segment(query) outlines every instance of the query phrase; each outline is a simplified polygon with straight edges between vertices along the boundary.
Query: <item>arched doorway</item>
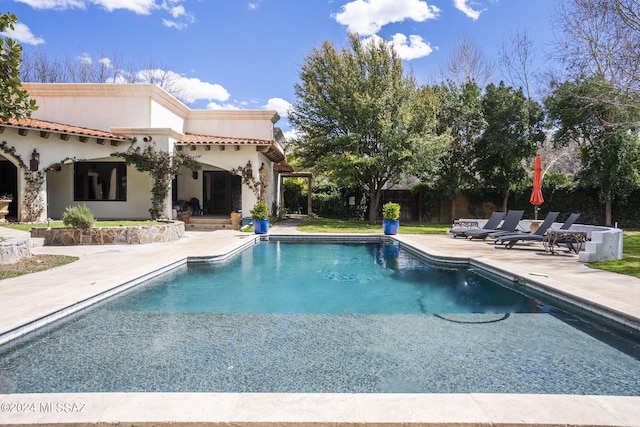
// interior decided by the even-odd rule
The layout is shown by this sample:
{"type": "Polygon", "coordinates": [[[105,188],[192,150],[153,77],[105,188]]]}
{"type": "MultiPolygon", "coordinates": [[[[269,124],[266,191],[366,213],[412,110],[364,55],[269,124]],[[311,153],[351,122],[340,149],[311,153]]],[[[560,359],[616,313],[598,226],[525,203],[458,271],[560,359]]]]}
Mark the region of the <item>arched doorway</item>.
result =
{"type": "Polygon", "coordinates": [[[13,198],[13,200],[9,206],[9,212],[6,219],[17,220],[18,195],[19,197],[18,188],[18,170],[16,166],[4,156],[0,155],[0,195],[10,194],[13,198]]]}

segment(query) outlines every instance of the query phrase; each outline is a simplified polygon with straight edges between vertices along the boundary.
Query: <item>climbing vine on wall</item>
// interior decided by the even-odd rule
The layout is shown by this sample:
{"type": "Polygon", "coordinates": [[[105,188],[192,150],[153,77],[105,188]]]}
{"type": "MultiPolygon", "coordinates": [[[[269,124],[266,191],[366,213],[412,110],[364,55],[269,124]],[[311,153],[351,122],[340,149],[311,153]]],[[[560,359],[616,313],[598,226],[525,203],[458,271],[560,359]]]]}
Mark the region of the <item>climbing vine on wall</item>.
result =
{"type": "Polygon", "coordinates": [[[242,178],[242,182],[250,189],[253,191],[259,202],[266,202],[266,190],[270,183],[268,176],[265,169],[264,162],[261,166],[258,172],[258,178],[256,179],[253,175],[251,164],[249,162],[246,167],[240,166],[230,171],[233,174],[238,175],[242,178]]]}
{"type": "Polygon", "coordinates": [[[183,166],[193,171],[199,170],[201,167],[195,157],[190,156],[181,152],[177,152],[170,154],[164,151],[157,151],[154,144],[148,145],[143,148],[139,146],[133,147],[133,145],[125,152],[112,153],[111,156],[124,159],[127,165],[133,165],[139,172],[147,172],[151,175],[153,182],[151,202],[152,207],[149,210],[152,219],[156,219],[161,215],[165,201],[169,194],[171,182],[174,176],[178,174],[179,170],[183,166]]]}
{"type": "Polygon", "coordinates": [[[42,194],[42,190],[47,173],[54,171],[60,171],[63,164],[79,160],[72,158],[66,158],[59,162],[54,163],[43,169],[36,171],[30,171],[26,164],[22,159],[13,146],[9,146],[5,141],[0,141],[0,150],[16,159],[21,169],[25,171],[24,175],[25,187],[22,200],[23,204],[22,220],[26,222],[35,222],[39,220],[46,207],[42,194]]]}

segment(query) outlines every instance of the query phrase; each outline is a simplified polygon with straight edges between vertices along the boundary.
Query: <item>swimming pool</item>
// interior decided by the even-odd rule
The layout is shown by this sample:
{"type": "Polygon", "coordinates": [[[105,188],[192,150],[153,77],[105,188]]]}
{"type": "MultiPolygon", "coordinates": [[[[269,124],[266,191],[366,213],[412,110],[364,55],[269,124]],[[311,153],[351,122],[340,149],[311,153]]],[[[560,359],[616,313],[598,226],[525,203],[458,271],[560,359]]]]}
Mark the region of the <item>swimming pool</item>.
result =
{"type": "MultiPolygon", "coordinates": [[[[400,283],[399,276],[410,279],[401,283],[423,298],[411,297],[369,313],[371,303],[341,306],[322,304],[310,313],[290,308],[296,304],[281,304],[286,310],[207,309],[184,303],[186,293],[172,287],[179,272],[173,272],[170,281],[159,279],[64,322],[63,326],[43,331],[38,338],[23,340],[6,349],[0,360],[0,392],[181,391],[308,392],[439,392],[538,393],[638,395],[640,366],[638,344],[615,336],[605,338],[597,329],[543,303],[532,304],[532,297],[513,295],[518,303],[482,305],[476,302],[444,310],[429,310],[429,295],[439,293],[423,287],[424,275],[449,276],[448,267],[428,265],[396,247],[338,245],[339,256],[319,267],[292,259],[305,253],[312,260],[329,253],[328,246],[297,247],[291,255],[292,244],[262,243],[227,263],[185,267],[189,274],[188,287],[208,268],[223,284],[237,289],[237,284],[252,281],[263,286],[279,277],[291,277],[286,267],[293,265],[302,278],[291,282],[309,281],[317,273],[342,291],[357,288],[356,297],[381,277],[400,283]],[[256,271],[239,269],[243,264],[260,267],[256,271]],[[156,300],[152,304],[145,294],[156,300]]],[[[456,280],[446,287],[477,288],[490,285],[477,271],[453,272],[456,280]]],[[[265,301],[265,296],[249,297],[244,288],[236,293],[240,300],[265,301]]],[[[331,300],[334,296],[312,294],[300,299],[331,300]]],[[[200,291],[189,298],[202,304],[207,296],[200,291]]]]}

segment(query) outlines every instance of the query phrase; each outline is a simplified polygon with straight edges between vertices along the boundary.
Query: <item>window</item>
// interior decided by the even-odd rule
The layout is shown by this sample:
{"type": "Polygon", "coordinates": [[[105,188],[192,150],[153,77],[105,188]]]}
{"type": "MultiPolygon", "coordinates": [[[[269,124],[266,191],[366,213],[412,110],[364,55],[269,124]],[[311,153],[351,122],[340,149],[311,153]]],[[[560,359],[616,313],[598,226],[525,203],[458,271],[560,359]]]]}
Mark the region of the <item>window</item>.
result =
{"type": "Polygon", "coordinates": [[[115,162],[79,162],[74,164],[74,201],[126,201],[126,164],[115,162]]]}

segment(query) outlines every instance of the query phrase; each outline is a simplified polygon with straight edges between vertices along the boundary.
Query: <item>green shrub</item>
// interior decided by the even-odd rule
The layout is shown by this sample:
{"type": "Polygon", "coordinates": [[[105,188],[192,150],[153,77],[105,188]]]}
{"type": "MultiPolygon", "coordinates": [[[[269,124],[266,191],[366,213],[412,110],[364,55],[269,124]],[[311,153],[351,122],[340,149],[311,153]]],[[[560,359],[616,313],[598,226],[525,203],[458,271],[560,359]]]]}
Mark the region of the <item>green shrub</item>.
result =
{"type": "Polygon", "coordinates": [[[264,220],[268,219],[269,215],[268,205],[264,202],[259,202],[255,204],[253,208],[250,212],[252,216],[252,219],[257,220],[264,220]]]}
{"type": "Polygon", "coordinates": [[[87,206],[83,204],[84,205],[73,206],[67,207],[64,212],[62,216],[62,220],[65,225],[71,227],[75,228],[88,229],[92,227],[95,222],[94,216],[90,210],[87,206]]]}
{"type": "Polygon", "coordinates": [[[383,219],[386,220],[393,220],[391,221],[399,220],[400,216],[400,212],[401,206],[397,203],[389,202],[383,205],[383,219]]]}

